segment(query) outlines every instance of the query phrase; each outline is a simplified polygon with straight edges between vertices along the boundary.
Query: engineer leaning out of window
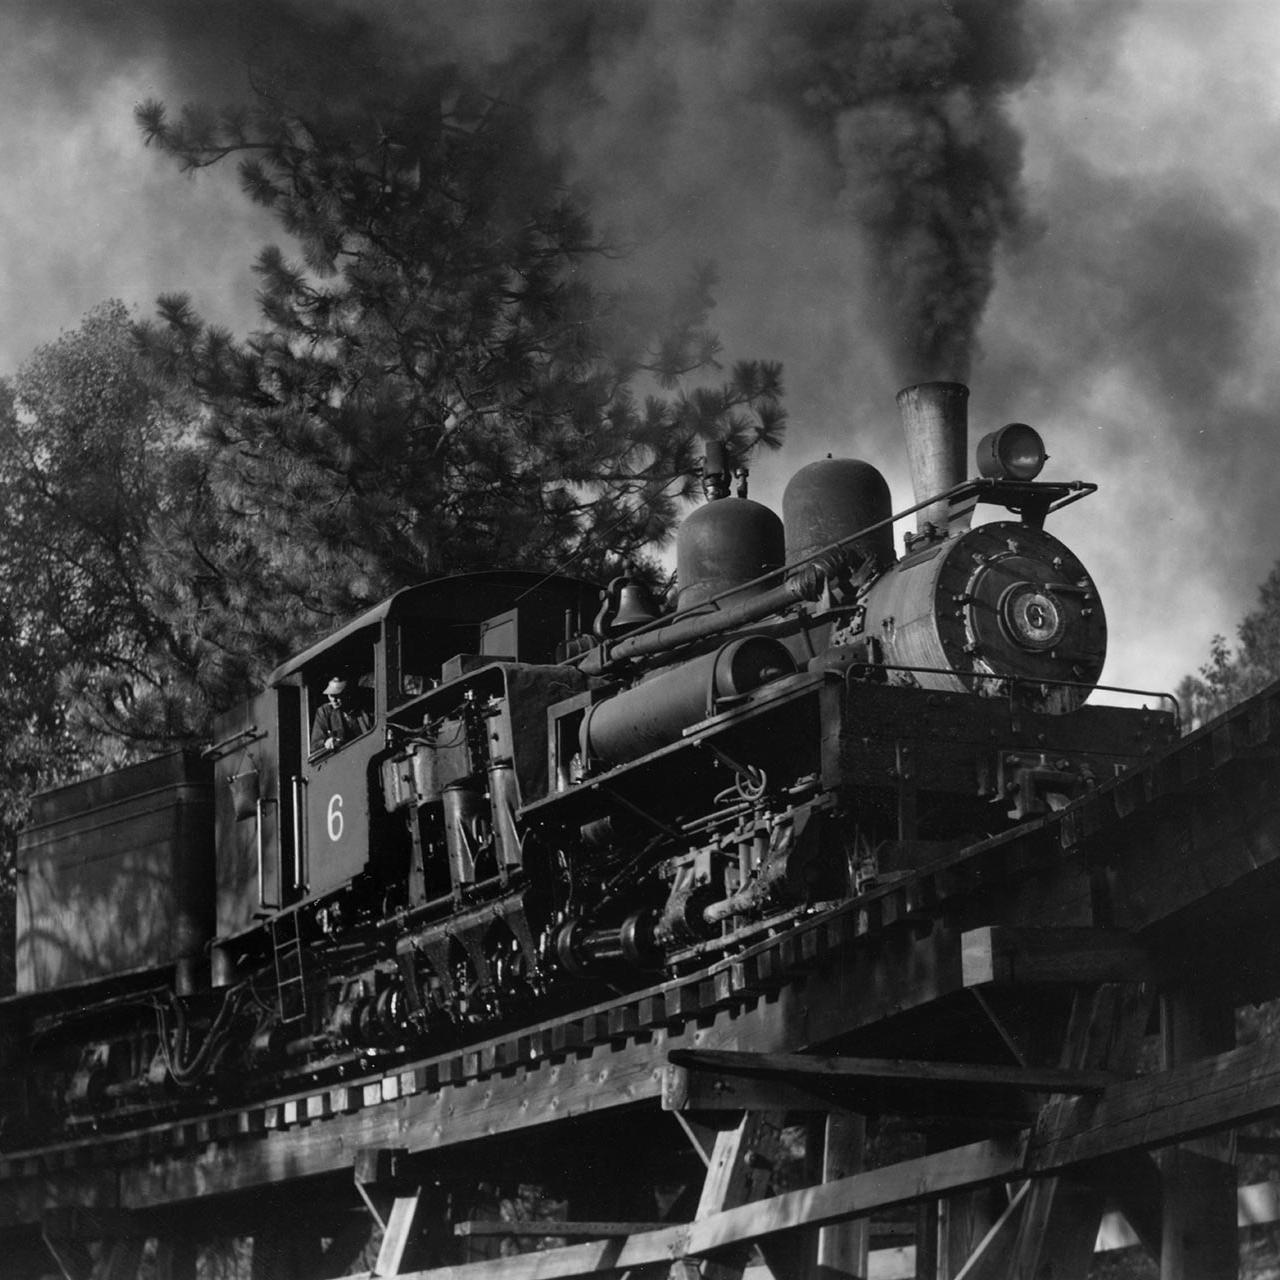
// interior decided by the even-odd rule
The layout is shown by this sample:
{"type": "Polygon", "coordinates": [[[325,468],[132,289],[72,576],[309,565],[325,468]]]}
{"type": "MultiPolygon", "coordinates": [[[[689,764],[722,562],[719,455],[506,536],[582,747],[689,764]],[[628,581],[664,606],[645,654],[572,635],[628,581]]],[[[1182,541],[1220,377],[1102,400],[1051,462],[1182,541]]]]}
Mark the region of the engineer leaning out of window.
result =
{"type": "Polygon", "coordinates": [[[363,712],[348,709],[346,696],[347,682],[335,675],[324,688],[323,695],[328,700],[318,708],[312,726],[310,742],[310,750],[312,754],[333,750],[350,740],[368,731],[370,727],[369,717],[363,712]]]}

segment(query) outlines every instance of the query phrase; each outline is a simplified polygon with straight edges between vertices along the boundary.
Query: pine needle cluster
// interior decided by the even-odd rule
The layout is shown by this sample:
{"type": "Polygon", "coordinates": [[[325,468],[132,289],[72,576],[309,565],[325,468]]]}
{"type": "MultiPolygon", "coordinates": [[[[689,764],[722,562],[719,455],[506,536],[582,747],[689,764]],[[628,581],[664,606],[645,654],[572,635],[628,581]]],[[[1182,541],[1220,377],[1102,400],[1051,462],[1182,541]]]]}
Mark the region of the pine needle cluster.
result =
{"type": "Polygon", "coordinates": [[[738,455],[779,444],[784,426],[780,367],[759,361],[722,366],[718,341],[707,327],[714,277],[706,270],[667,294],[602,287],[592,266],[613,257],[519,106],[470,89],[448,68],[423,77],[413,96],[373,115],[264,99],[253,112],[169,111],[153,101],[137,111],[145,139],[191,171],[235,160],[245,194],[276,214],[290,248],[268,247],[257,258],[261,328],[244,342],[202,321],[182,295],[161,298],[158,320],[139,328],[139,346],[156,369],[199,401],[209,485],[225,526],[186,573],[207,613],[220,614],[218,644],[279,654],[402,586],[435,574],[497,566],[566,571],[593,579],[645,561],[671,533],[683,499],[693,491],[700,442],[724,438],[738,455]]]}

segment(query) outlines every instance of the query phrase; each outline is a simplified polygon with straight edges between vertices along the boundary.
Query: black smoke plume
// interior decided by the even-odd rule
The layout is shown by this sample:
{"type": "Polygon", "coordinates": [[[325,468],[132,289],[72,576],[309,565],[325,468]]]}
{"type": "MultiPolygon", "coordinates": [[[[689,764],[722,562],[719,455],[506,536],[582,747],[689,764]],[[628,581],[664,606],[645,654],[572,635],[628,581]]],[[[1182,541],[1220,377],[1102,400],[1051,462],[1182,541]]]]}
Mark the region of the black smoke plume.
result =
{"type": "Polygon", "coordinates": [[[727,253],[751,254],[751,245],[737,239],[744,223],[771,223],[762,206],[777,211],[761,251],[799,256],[796,244],[821,231],[814,253],[843,252],[864,299],[866,330],[882,346],[897,380],[968,376],[979,324],[993,284],[999,240],[1022,227],[1021,140],[1006,111],[1007,96],[1027,81],[1036,65],[1019,0],[802,0],[773,4],[724,0],[707,4],[547,5],[558,14],[555,77],[543,90],[543,105],[588,185],[611,200],[636,236],[719,257],[724,271],[749,272],[755,264],[724,260],[727,253]]]}
{"type": "Polygon", "coordinates": [[[1021,225],[1021,143],[1003,104],[1034,68],[1020,0],[698,0],[491,0],[487,3],[302,0],[65,0],[62,4],[14,0],[29,22],[79,50],[57,64],[78,69],[65,86],[73,94],[87,64],[148,63],[174,107],[193,99],[214,106],[260,94],[318,98],[330,110],[376,112],[391,99],[413,100],[428,69],[443,62],[460,63],[488,92],[524,101],[541,116],[546,140],[605,213],[618,238],[677,273],[694,260],[715,259],[724,278],[750,277],[757,255],[782,255],[803,272],[806,241],[814,254],[843,259],[835,267],[857,292],[867,335],[880,347],[897,381],[967,376],[1001,238],[1021,225]]]}

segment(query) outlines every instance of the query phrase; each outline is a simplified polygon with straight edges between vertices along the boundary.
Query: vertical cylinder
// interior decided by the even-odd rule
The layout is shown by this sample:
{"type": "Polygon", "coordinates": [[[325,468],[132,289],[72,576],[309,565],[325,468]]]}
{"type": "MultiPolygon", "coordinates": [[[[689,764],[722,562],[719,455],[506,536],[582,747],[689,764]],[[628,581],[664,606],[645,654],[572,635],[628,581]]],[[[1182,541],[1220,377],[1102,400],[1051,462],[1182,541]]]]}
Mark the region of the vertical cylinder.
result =
{"type": "Polygon", "coordinates": [[[213,946],[211,950],[211,983],[214,988],[220,988],[233,985],[241,976],[235,963],[229,951],[225,947],[213,946]]]}
{"type": "Polygon", "coordinates": [[[419,804],[433,802],[441,799],[442,793],[440,754],[434,743],[421,743],[415,747],[412,759],[412,771],[416,800],[419,804]]]}
{"type": "Polygon", "coordinates": [[[473,885],[476,880],[476,860],[486,835],[486,808],[483,796],[467,783],[450,783],[443,790],[443,812],[446,842],[451,880],[455,889],[473,885]]]}
{"type": "Polygon", "coordinates": [[[515,814],[518,804],[514,766],[510,760],[498,760],[490,763],[488,771],[490,805],[496,857],[500,869],[513,869],[522,866],[522,846],[515,820],[515,814]]]}
{"type": "MultiPolygon", "coordinates": [[[[965,480],[965,460],[967,448],[967,404],[970,389],[962,383],[930,382],[904,388],[897,395],[908,451],[908,456],[916,502],[920,502],[957,486],[965,480]]],[[[917,530],[922,533],[928,523],[944,531],[948,520],[948,503],[937,501],[917,512],[917,530]]]]}
{"type": "Polygon", "coordinates": [[[198,987],[197,972],[196,968],[197,960],[192,956],[180,956],[175,960],[174,991],[179,997],[187,997],[195,994],[198,987]]]}

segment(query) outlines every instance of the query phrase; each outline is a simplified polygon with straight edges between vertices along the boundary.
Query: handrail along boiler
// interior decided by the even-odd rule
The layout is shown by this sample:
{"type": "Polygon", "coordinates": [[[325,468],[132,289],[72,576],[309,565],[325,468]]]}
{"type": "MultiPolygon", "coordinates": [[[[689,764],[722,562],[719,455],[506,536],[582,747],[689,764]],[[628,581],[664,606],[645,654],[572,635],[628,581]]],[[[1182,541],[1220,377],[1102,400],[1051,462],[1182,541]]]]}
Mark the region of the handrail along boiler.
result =
{"type": "Polygon", "coordinates": [[[708,501],[683,522],[677,541],[678,593],[659,615],[634,581],[618,579],[603,593],[573,578],[504,571],[445,577],[402,591],[279,668],[261,694],[226,714],[203,757],[175,756],[44,795],[20,847],[19,994],[9,999],[7,1136],[126,1123],[393,1064],[693,970],[953,848],[1059,806],[1173,739],[1176,712],[1085,704],[1103,669],[1107,625],[1095,585],[1076,555],[1043,528],[1046,517],[1097,486],[1039,481],[1045,450],[1036,431],[1015,422],[981,440],[978,479],[966,480],[967,387],[930,382],[899,393],[916,496],[916,527],[896,556],[888,484],[869,462],[830,458],[807,465],[789,481],[779,516],[730,488],[729,461],[713,446],[703,472],[708,501]],[[369,727],[330,752],[308,755],[308,729],[328,680],[343,677],[369,727]],[[1004,508],[1004,518],[973,524],[978,504],[1004,508]]]}

